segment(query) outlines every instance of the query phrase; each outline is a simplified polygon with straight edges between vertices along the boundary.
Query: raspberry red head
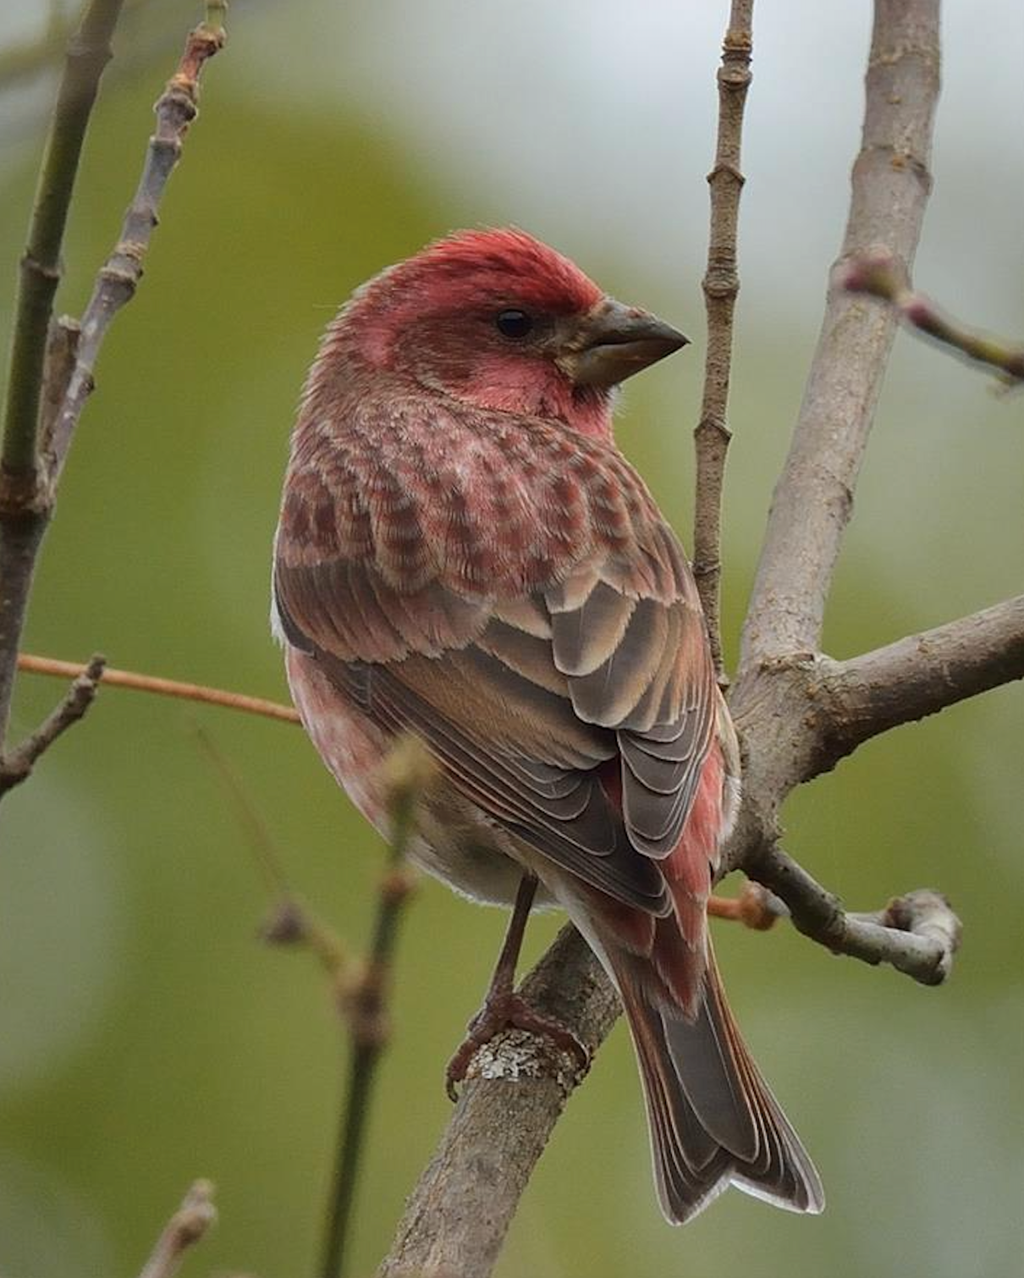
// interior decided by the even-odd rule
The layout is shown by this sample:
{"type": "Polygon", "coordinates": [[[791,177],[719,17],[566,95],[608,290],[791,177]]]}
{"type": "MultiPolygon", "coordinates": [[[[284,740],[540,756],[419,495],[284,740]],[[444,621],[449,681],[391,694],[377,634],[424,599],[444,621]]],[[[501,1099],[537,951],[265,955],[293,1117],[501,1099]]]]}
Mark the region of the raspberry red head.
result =
{"type": "Polygon", "coordinates": [[[682,346],[686,338],[650,314],[612,300],[568,259],[517,228],[458,232],[382,273],[359,290],[342,313],[323,355],[328,360],[336,343],[377,371],[393,373],[478,407],[559,418],[586,433],[606,433],[610,427],[610,390],[615,384],[682,346]]]}

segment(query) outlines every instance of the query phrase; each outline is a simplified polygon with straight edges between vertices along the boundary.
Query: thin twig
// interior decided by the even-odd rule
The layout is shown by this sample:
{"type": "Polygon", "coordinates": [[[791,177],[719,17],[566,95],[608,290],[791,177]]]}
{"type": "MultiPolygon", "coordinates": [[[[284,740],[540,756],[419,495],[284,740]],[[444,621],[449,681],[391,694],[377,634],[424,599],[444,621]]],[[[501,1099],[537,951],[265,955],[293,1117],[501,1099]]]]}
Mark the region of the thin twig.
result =
{"type": "Polygon", "coordinates": [[[333,1165],[320,1273],[331,1278],[338,1278],[343,1270],[377,1064],[389,1038],[390,1029],[386,1006],[392,956],[402,907],[413,886],[413,873],[402,864],[418,795],[433,777],[433,766],[415,741],[404,741],[395,748],[386,765],[393,833],[387,867],[380,886],[378,909],[368,959],[356,964],[335,932],[320,921],[289,888],[270,837],[233,768],[206,733],[200,731],[199,740],[237,804],[258,859],[276,899],[273,912],[259,933],[270,944],[309,948],[326,973],[336,1008],[348,1028],[351,1047],[345,1098],[340,1113],[336,1158],[333,1165]]]}
{"type": "MultiPolygon", "coordinates": [[[[299,723],[299,717],[293,707],[281,703],[221,689],[113,668],[105,668],[101,676],[104,685],[213,705],[291,723],[299,723]]],[[[65,678],[78,676],[88,668],[84,665],[26,653],[18,656],[18,669],[24,672],[65,678]]]]}
{"type": "Polygon", "coordinates": [[[695,435],[696,462],[694,536],[694,570],[704,612],[716,673],[720,686],[727,684],[723,663],[720,620],[722,498],[726,457],[731,434],[726,421],[731,367],[734,307],[739,288],[737,268],[737,237],[740,195],[744,181],[740,168],[743,113],[751,75],[753,0],[733,0],[718,76],[719,112],[715,165],[708,177],[711,207],[707,269],[703,282],[707,316],[707,341],[702,409],[695,435]]]}
{"type": "Polygon", "coordinates": [[[888,302],[901,322],[974,362],[996,369],[1006,384],[1012,386],[1024,381],[1024,345],[964,325],[946,314],[926,295],[915,292],[893,257],[882,249],[856,258],[848,264],[841,277],[842,285],[851,292],[867,294],[888,302]]]}
{"type": "Polygon", "coordinates": [[[368,957],[360,979],[350,987],[347,1003],[352,1048],[345,1100],[342,1109],[320,1270],[321,1278],[340,1278],[344,1270],[351,1221],[377,1065],[391,1034],[386,1005],[392,959],[402,908],[415,882],[403,862],[413,828],[416,805],[433,780],[437,767],[417,738],[399,738],[387,761],[388,808],[391,824],[390,847],[386,871],[380,886],[378,910],[368,957]]]}
{"type": "Polygon", "coordinates": [[[207,1180],[197,1180],[190,1188],[177,1212],[173,1215],[160,1236],[153,1251],[140,1272],[139,1278],[171,1278],[179,1269],[185,1252],[202,1238],[218,1218],[213,1202],[213,1185],[207,1180]]]}
{"type": "Polygon", "coordinates": [[[112,56],[110,44],[124,0],[91,0],[79,27],[70,42],[41,165],[25,253],[22,259],[5,405],[2,462],[5,473],[32,484],[37,464],[37,435],[45,353],[54,296],[61,274],[60,256],[66,222],[85,133],[103,71],[112,56]]]}
{"type": "Polygon", "coordinates": [[[139,186],[123,222],[118,243],[99,272],[92,294],[83,315],[76,362],[62,410],[58,415],[49,438],[43,441],[51,487],[57,483],[84,404],[93,388],[96,359],[114,316],[134,295],[143,271],[143,264],[157,221],[157,210],[167,182],[180,157],[184,136],[198,113],[199,80],[205,63],[223,48],[226,37],[223,25],[226,3],[207,3],[207,20],[189,34],[179,65],[155,106],[156,128],[149,144],[139,186]]]}
{"type": "MultiPolygon", "coordinates": [[[[817,651],[826,601],[843,535],[851,516],[853,496],[894,334],[894,316],[833,284],[788,457],[775,491],[742,642],[739,684],[765,660],[817,651]]],[[[931,182],[929,169],[935,106],[939,87],[939,0],[877,0],[868,69],[862,147],[853,168],[850,213],[834,282],[848,260],[881,243],[896,261],[909,265],[917,245],[931,182]]]]}
{"type": "Polygon", "coordinates": [[[848,955],[870,964],[886,963],[925,985],[939,985],[948,978],[961,936],[961,924],[943,895],[925,888],[894,899],[881,913],[870,915],[845,913],[841,903],[779,847],[765,847],[761,857],[749,867],[749,872],[786,903],[795,927],[835,953],[848,955]]]}
{"type": "Polygon", "coordinates": [[[98,654],[93,656],[87,666],[78,670],[75,678],[64,697],[38,728],[16,747],[8,752],[0,762],[0,795],[24,780],[30,775],[35,763],[60,735],[85,715],[95,698],[105,668],[105,658],[98,654]]]}

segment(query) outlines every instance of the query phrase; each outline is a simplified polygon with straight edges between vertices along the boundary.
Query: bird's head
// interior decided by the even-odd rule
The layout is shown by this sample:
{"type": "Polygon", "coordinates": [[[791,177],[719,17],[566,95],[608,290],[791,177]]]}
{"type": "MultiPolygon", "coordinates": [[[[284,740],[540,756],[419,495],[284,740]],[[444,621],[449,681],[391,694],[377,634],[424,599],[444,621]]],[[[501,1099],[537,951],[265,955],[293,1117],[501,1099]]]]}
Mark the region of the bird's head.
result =
{"type": "Polygon", "coordinates": [[[606,433],[610,428],[611,392],[621,381],[679,349],[688,340],[661,319],[608,297],[573,262],[517,228],[455,233],[377,276],[355,294],[342,313],[323,356],[340,347],[373,369],[394,373],[474,406],[558,418],[587,433],[606,433]]]}

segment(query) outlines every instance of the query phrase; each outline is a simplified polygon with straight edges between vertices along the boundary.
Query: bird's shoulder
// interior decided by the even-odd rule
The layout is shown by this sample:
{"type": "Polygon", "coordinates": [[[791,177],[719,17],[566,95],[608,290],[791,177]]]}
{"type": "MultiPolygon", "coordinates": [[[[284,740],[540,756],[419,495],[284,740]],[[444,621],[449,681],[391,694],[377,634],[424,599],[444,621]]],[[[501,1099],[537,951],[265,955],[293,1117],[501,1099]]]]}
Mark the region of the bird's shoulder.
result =
{"type": "Polygon", "coordinates": [[[696,600],[691,574],[678,541],[643,481],[612,440],[580,435],[559,420],[476,408],[397,384],[391,387],[341,396],[331,403],[305,404],[295,434],[280,513],[275,556],[279,570],[287,572],[331,564],[368,564],[387,586],[410,597],[435,584],[468,600],[519,597],[603,572],[632,597],[696,600]]]}

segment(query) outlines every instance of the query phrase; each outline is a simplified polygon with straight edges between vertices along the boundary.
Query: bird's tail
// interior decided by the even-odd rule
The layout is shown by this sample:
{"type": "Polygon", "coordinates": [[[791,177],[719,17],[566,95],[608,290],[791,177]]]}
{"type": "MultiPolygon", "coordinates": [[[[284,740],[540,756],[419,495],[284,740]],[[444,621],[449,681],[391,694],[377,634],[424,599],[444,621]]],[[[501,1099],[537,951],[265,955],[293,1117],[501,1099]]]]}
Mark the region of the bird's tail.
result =
{"type": "Polygon", "coordinates": [[[822,1186],[816,1169],[751,1058],[726,1001],[709,939],[705,978],[692,1020],[680,1009],[649,995],[654,983],[644,977],[649,960],[612,945],[601,955],[622,997],[640,1067],[651,1135],[655,1177],[663,1213],[672,1223],[684,1223],[697,1214],[731,1183],[755,1196],[794,1212],[819,1213],[824,1205],[822,1186]]]}

